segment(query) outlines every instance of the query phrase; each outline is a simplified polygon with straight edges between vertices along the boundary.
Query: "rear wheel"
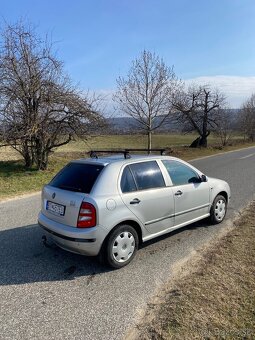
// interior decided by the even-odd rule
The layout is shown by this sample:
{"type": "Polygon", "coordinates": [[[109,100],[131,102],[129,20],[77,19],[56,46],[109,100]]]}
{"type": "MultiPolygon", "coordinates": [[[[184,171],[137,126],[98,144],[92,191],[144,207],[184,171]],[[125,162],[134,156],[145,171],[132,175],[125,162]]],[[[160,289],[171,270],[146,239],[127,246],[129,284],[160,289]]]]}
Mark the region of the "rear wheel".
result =
{"type": "Polygon", "coordinates": [[[218,195],[214,200],[210,213],[211,221],[215,224],[221,223],[224,219],[226,214],[227,208],[227,202],[224,196],[220,195],[218,195]]]}
{"type": "Polygon", "coordinates": [[[106,260],[108,265],[114,268],[119,268],[123,267],[132,261],[136,253],[138,246],[138,236],[136,230],[132,226],[128,225],[120,225],[111,233],[106,244],[105,252],[106,260]]]}

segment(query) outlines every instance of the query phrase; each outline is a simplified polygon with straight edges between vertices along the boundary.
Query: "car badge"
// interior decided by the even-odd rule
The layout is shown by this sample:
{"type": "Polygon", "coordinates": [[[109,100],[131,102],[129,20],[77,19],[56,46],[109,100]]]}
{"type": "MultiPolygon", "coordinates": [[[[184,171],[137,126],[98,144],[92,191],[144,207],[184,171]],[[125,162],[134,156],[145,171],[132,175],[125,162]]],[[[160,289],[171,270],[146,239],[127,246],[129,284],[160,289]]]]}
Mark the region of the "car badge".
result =
{"type": "Polygon", "coordinates": [[[70,206],[71,206],[75,207],[76,203],[75,201],[71,200],[70,202],[70,206]]]}
{"type": "Polygon", "coordinates": [[[56,195],[55,191],[52,195],[53,200],[54,199],[56,195]]]}

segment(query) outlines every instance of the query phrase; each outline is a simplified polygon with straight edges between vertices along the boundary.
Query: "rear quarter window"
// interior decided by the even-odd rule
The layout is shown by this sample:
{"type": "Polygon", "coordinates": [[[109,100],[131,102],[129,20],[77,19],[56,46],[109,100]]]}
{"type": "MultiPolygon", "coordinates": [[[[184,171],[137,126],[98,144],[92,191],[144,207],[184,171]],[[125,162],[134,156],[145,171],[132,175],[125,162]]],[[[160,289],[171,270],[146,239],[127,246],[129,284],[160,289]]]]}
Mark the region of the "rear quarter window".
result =
{"type": "Polygon", "coordinates": [[[53,178],[49,184],[54,187],[66,190],[85,193],[90,193],[99,175],[105,166],[101,165],[93,164],[78,163],[72,162],[74,163],[70,163],[66,166],[53,178]]]}
{"type": "Polygon", "coordinates": [[[126,166],[123,172],[121,180],[121,189],[123,193],[125,193],[132,192],[137,190],[136,184],[134,180],[133,176],[130,170],[129,166],[126,166]]]}

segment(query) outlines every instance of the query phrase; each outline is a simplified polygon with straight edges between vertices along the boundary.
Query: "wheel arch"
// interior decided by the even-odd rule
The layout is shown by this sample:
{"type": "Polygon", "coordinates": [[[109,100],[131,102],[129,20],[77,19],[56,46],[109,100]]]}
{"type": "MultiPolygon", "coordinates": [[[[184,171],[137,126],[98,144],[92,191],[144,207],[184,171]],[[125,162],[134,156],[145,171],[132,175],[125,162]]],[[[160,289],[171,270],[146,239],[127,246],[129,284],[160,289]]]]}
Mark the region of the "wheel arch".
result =
{"type": "Polygon", "coordinates": [[[124,225],[129,225],[133,227],[136,231],[138,236],[139,243],[138,246],[143,242],[142,235],[142,231],[141,227],[137,221],[127,219],[120,222],[111,229],[105,238],[104,242],[102,243],[104,244],[106,243],[111,233],[119,227],[119,226],[124,225]]]}
{"type": "MultiPolygon", "coordinates": [[[[106,236],[101,246],[98,256],[99,262],[102,264],[108,263],[109,264],[106,259],[107,255],[107,244],[111,234],[119,227],[122,225],[128,225],[134,228],[137,233],[138,239],[137,249],[142,242],[142,230],[140,225],[136,221],[127,219],[120,222],[111,229],[106,236]]],[[[115,266],[113,266],[114,268],[118,268],[115,266]]],[[[112,266],[111,264],[110,264],[111,268],[112,266]]]]}
{"type": "Polygon", "coordinates": [[[228,193],[225,191],[219,191],[221,192],[217,193],[217,196],[216,194],[214,199],[218,196],[220,195],[224,197],[225,198],[227,203],[229,202],[229,200],[228,193]]]}
{"type": "Polygon", "coordinates": [[[143,242],[142,239],[142,231],[141,226],[138,224],[139,223],[133,220],[124,220],[126,221],[122,221],[122,222],[117,224],[111,231],[111,232],[117,228],[119,226],[124,224],[132,226],[136,231],[138,236],[139,244],[139,245],[143,242]]]}

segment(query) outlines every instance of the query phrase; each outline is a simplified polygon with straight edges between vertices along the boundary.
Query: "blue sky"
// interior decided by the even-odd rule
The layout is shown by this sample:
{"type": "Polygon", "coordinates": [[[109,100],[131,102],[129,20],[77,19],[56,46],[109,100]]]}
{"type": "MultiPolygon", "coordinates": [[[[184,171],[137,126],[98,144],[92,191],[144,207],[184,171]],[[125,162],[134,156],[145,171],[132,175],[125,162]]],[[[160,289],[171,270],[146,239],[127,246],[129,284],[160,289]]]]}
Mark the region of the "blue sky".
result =
{"type": "Polygon", "coordinates": [[[201,83],[211,83],[224,91],[229,99],[230,106],[236,107],[255,90],[255,46],[254,42],[255,34],[255,0],[131,0],[75,0],[71,1],[63,0],[10,0],[6,1],[1,0],[0,13],[0,19],[13,23],[19,19],[23,18],[35,24],[40,35],[51,34],[60,59],[64,61],[65,68],[75,82],[79,82],[82,88],[109,93],[115,90],[116,78],[127,73],[133,59],[137,57],[143,49],[148,49],[161,56],[169,66],[174,65],[176,75],[190,83],[194,81],[201,83]]]}

